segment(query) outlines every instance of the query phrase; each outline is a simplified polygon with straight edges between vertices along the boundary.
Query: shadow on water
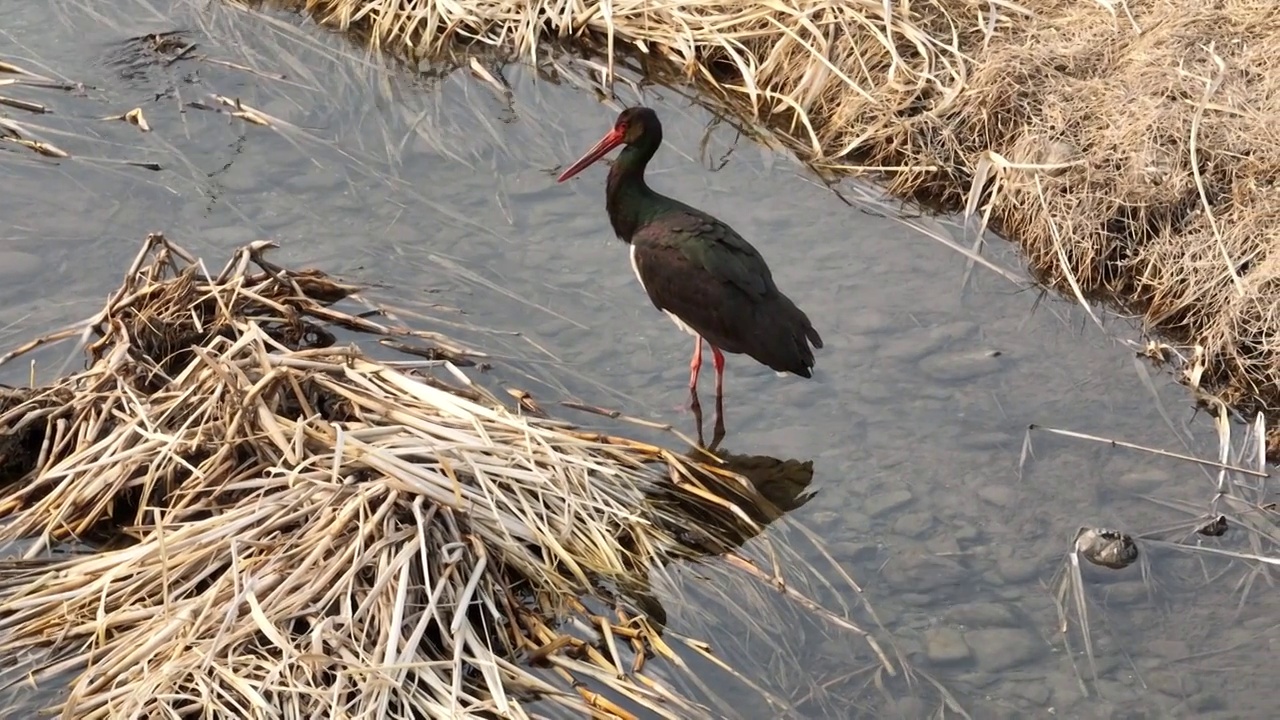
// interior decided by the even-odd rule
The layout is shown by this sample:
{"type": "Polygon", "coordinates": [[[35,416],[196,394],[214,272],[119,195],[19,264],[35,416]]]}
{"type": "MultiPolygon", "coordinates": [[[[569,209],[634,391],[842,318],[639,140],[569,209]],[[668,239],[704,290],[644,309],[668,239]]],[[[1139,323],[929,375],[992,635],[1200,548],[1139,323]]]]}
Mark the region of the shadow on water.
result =
{"type": "MultiPolygon", "coordinates": [[[[815,494],[808,490],[814,474],[812,461],[785,460],[765,455],[739,455],[721,450],[712,453],[720,462],[720,469],[740,476],[748,483],[735,491],[734,483],[725,483],[725,476],[694,478],[691,483],[667,483],[656,486],[648,495],[647,502],[664,509],[668,522],[668,528],[679,541],[684,551],[678,562],[694,562],[719,558],[731,554],[762,533],[773,523],[807,503],[815,494]],[[717,501],[709,503],[710,494],[699,492],[700,482],[713,482],[718,497],[734,504],[732,508],[717,501]]],[[[667,613],[661,600],[648,588],[633,588],[638,604],[655,628],[662,629],[667,626],[667,613]]],[[[690,457],[705,456],[707,449],[689,448],[690,457]]]]}
{"type": "MultiPolygon", "coordinates": [[[[746,522],[740,515],[725,508],[720,512],[703,502],[695,503],[671,488],[659,498],[669,500],[682,509],[693,522],[678,531],[687,546],[700,549],[707,555],[721,555],[743,545],[781,517],[805,505],[817,492],[809,490],[814,476],[813,460],[781,459],[766,455],[736,454],[720,448],[713,453],[720,460],[725,471],[740,475],[750,483],[749,489],[726,497],[747,513],[746,522]]],[[[691,449],[690,456],[702,454],[698,449],[691,449]]]]}
{"type": "MultiPolygon", "coordinates": [[[[1083,572],[1094,634],[1090,669],[1076,640],[1065,643],[1053,580],[1081,526],[1124,529],[1144,541],[1143,529],[1199,524],[1220,480],[1175,459],[1062,437],[1026,439],[1029,424],[1071,428],[1201,457],[1219,456],[1212,430],[1189,409],[1185,392],[1134,359],[1133,328],[1113,320],[1101,331],[1076,307],[1027,294],[1012,250],[993,240],[982,252],[998,273],[968,264],[953,248],[974,244],[963,225],[945,217],[904,220],[874,189],[852,181],[829,187],[766,143],[753,142],[678,91],[621,78],[617,98],[601,99],[591,61],[567,57],[564,67],[507,65],[491,59],[395,68],[291,13],[251,13],[223,1],[114,0],[87,12],[64,1],[0,4],[0,55],[84,86],[58,97],[6,87],[4,94],[48,103],[53,113],[4,115],[90,161],[0,154],[0,338],[5,345],[89,315],[113,287],[147,231],[164,230],[198,254],[219,258],[242,243],[268,237],[281,245],[280,264],[315,265],[384,293],[494,360],[479,376],[512,396],[627,409],[628,415],[572,413],[569,417],[669,444],[668,425],[687,430],[692,416],[670,410],[687,396],[687,345],[637,286],[604,215],[602,170],[588,171],[571,187],[555,185],[555,173],[624,105],[639,100],[660,112],[667,138],[648,173],[654,188],[727,220],[755,245],[827,341],[813,379],[783,378],[750,362],[737,363],[728,381],[729,444],[757,460],[730,459],[774,505],[755,519],[813,561],[826,552],[860,581],[903,656],[944,683],[974,717],[1269,717],[1277,601],[1262,591],[1272,572],[1237,558],[1144,548],[1143,561],[1120,571],[1083,572]],[[151,131],[116,119],[138,107],[151,131]],[[125,160],[160,163],[160,173],[120,164],[125,160]]],[[[718,653],[755,662],[760,681],[781,688],[806,675],[812,683],[794,699],[806,718],[849,715],[935,717],[939,708],[917,677],[911,696],[884,702],[855,647],[798,620],[777,640],[704,611],[691,593],[670,592],[663,577],[647,590],[671,628],[709,628],[718,653]]],[[[1261,535],[1233,522],[1223,536],[1196,536],[1209,549],[1242,548],[1261,535]]],[[[675,582],[716,576],[709,562],[670,568],[675,582]]],[[[718,587],[744,602],[777,603],[777,592],[718,587]]],[[[55,373],[64,358],[42,355],[32,370],[39,381],[55,373]]],[[[729,522],[742,540],[716,541],[706,551],[751,544],[751,534],[729,522]]],[[[28,370],[9,368],[0,381],[24,385],[28,370]]],[[[821,600],[845,601],[817,584],[821,600]]]]}

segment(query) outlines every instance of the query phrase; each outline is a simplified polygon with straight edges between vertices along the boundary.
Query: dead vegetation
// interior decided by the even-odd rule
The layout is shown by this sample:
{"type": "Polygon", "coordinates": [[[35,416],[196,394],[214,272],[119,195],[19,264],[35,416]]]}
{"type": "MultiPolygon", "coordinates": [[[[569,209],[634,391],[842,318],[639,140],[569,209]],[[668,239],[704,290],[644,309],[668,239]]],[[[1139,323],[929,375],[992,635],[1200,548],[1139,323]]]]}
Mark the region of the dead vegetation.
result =
{"type": "Polygon", "coordinates": [[[857,585],[836,566],[815,568],[760,530],[805,500],[811,464],[755,458],[696,458],[510,409],[446,358],[481,354],[400,324],[394,312],[338,309],[361,300],[355,289],[317,271],[286,271],[263,258],[266,242],[246,247],[216,273],[161,236],[153,234],[102,311],[87,322],[17,348],[4,362],[51,341],[79,339],[87,367],[45,388],[4,388],[0,395],[0,544],[26,542],[22,557],[0,562],[0,685],[33,684],[57,695],[68,672],[73,679],[59,709],[66,718],[183,716],[404,718],[574,716],[737,717],[739,704],[770,708],[781,717],[849,707],[873,684],[914,676],[887,640],[857,585]],[[735,669],[733,658],[684,631],[732,622],[759,638],[795,634],[797,619],[839,637],[857,660],[806,686],[773,687],[781,681],[735,669]],[[337,340],[345,332],[381,337],[430,360],[381,361],[337,340]],[[668,628],[661,590],[669,608],[708,617],[668,628]],[[696,562],[692,578],[678,568],[696,562]]]}
{"type": "Polygon", "coordinates": [[[1280,7],[1262,0],[1206,4],[1189,0],[1064,1],[1024,4],[951,0],[898,3],[791,0],[774,4],[613,2],[441,3],[425,0],[283,0],[333,27],[358,30],[379,48],[400,54],[427,56],[463,42],[496,46],[526,60],[548,54],[546,43],[569,42],[590,47],[603,61],[586,60],[607,83],[615,66],[638,58],[648,67],[677,73],[708,90],[725,111],[767,127],[820,170],[835,173],[881,173],[893,193],[973,213],[1021,246],[1037,279],[1085,303],[1102,300],[1142,316],[1147,331],[1171,342],[1184,382],[1246,412],[1280,409],[1280,263],[1272,249],[1280,235],[1280,137],[1272,120],[1280,108],[1280,7]]]}
{"type": "MultiPolygon", "coordinates": [[[[1203,499],[1199,501],[1167,497],[1163,494],[1142,494],[1139,499],[1178,518],[1132,535],[1124,531],[1085,527],[1079,529],[1052,584],[1058,613],[1058,634],[1069,653],[1081,694],[1102,694],[1098,684],[1100,675],[1094,643],[1096,635],[1109,631],[1114,639],[1116,626],[1126,622],[1101,601],[1096,574],[1085,572],[1081,557],[1112,572],[1139,576],[1149,599],[1155,602],[1169,602],[1180,576],[1196,590],[1188,595],[1191,603],[1203,602],[1203,593],[1229,590],[1238,615],[1248,605],[1253,589],[1274,583],[1275,568],[1280,565],[1280,510],[1268,485],[1268,456],[1265,418],[1260,414],[1247,424],[1232,423],[1223,412],[1215,416],[1218,439],[1217,457],[1212,459],[1152,448],[1070,430],[1033,426],[1029,428],[1020,467],[1021,474],[1032,454],[1032,433],[1039,433],[1109,446],[1119,451],[1144,453],[1154,462],[1167,458],[1185,464],[1191,478],[1203,472],[1203,499]],[[1152,560],[1153,551],[1161,558],[1152,560]]],[[[1269,635],[1265,631],[1255,636],[1263,654],[1269,635]]],[[[1230,648],[1237,653],[1256,640],[1252,637],[1230,648]]],[[[1133,669],[1140,682],[1145,682],[1141,670],[1133,669]]],[[[1274,625],[1263,611],[1265,627],[1274,625]]],[[[1213,654],[1211,650],[1198,649],[1198,653],[1213,654]]]]}
{"type": "MultiPolygon", "coordinates": [[[[43,91],[65,92],[76,90],[75,86],[28,70],[17,64],[0,58],[0,92],[0,106],[23,112],[30,115],[39,116],[50,112],[48,105],[37,100],[20,97],[17,93],[39,93],[43,91]]],[[[59,159],[70,157],[68,153],[56,145],[31,125],[10,118],[5,114],[0,114],[0,151],[9,149],[20,148],[44,157],[59,159]]]]}
{"type": "MultiPolygon", "coordinates": [[[[0,162],[9,161],[32,163],[56,164],[65,161],[85,161],[108,166],[127,166],[154,171],[162,170],[159,163],[148,160],[124,159],[93,156],[93,149],[107,145],[80,124],[45,120],[58,115],[49,98],[71,95],[84,95],[85,89],[82,84],[35,72],[0,55],[0,162]],[[6,109],[22,113],[15,118],[6,109]],[[74,152],[68,142],[78,146],[74,152]]],[[[113,122],[124,121],[147,133],[150,128],[139,107],[100,119],[113,122]]]]}

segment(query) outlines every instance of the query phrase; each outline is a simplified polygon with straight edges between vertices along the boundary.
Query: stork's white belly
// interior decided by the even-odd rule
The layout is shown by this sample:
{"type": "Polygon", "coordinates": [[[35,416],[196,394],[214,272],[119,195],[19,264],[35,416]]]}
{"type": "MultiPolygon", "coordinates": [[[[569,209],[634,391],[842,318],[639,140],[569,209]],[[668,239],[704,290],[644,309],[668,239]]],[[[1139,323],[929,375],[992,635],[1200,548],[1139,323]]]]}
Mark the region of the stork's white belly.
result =
{"type": "Polygon", "coordinates": [[[698,336],[698,333],[691,328],[675,315],[673,313],[664,310],[664,312],[679,329],[693,336],[698,336]]]}
{"type": "MultiPolygon", "coordinates": [[[[638,281],[643,289],[645,289],[643,278],[641,276],[637,260],[637,249],[635,245],[631,243],[629,252],[631,265],[638,281]]],[[[679,329],[695,337],[699,334],[691,328],[673,313],[663,310],[663,311],[679,329]]]]}

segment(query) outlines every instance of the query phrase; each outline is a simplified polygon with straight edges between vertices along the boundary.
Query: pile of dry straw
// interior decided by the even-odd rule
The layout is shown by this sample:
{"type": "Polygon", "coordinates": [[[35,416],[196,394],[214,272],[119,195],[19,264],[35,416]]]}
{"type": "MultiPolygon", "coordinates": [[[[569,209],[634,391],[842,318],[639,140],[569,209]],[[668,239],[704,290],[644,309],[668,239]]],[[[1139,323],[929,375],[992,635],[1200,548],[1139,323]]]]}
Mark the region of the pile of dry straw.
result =
{"type": "Polygon", "coordinates": [[[848,621],[852,608],[824,611],[810,596],[857,598],[856,585],[836,569],[814,571],[783,545],[757,535],[807,485],[808,465],[783,463],[780,508],[723,466],[507,409],[459,369],[468,354],[439,336],[405,328],[390,311],[347,312],[356,290],[316,271],[289,272],[263,259],[264,243],[245,247],[217,274],[161,236],[152,235],[105,308],[87,323],[19,348],[5,360],[52,340],[80,338],[88,366],[46,387],[0,388],[0,550],[26,538],[24,557],[0,561],[0,687],[36,684],[46,701],[56,697],[64,717],[415,718],[567,716],[630,717],[641,710],[666,718],[732,717],[743,693],[756,694],[747,704],[788,715],[807,700],[794,686],[780,692],[736,674],[722,650],[666,627],[658,589],[721,623],[742,621],[758,639],[795,631],[797,616],[832,631],[869,666],[861,682],[899,671],[874,638],[848,621]],[[341,332],[370,334],[434,359],[381,361],[335,339],[341,332]],[[709,672],[734,689],[728,704],[702,684],[709,672]],[[710,585],[675,577],[693,560],[710,585]]]}
{"type": "Polygon", "coordinates": [[[1176,344],[1168,359],[1181,359],[1184,380],[1244,409],[1280,410],[1280,253],[1272,255],[1280,234],[1280,73],[1280,5],[1270,0],[1053,0],[1020,4],[1001,0],[919,0],[912,2],[793,0],[765,3],[534,0],[522,3],[418,0],[287,0],[333,26],[359,28],[384,49],[425,55],[459,42],[477,41],[536,58],[544,41],[585,41],[613,64],[635,50],[703,85],[733,114],[760,121],[820,168],[835,172],[883,172],[893,192],[981,213],[991,226],[1021,245],[1039,279],[1082,300],[1106,300],[1143,316],[1147,329],[1176,344]]]}

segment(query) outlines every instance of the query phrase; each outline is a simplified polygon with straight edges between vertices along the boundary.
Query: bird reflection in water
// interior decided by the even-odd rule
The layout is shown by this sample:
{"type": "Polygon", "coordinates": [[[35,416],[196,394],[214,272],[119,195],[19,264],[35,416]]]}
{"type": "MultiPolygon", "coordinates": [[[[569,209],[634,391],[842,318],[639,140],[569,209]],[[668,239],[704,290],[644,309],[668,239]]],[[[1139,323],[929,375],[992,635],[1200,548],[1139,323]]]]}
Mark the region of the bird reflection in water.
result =
{"type": "MultiPolygon", "coordinates": [[[[678,539],[684,551],[683,559],[694,560],[733,552],[764,531],[771,523],[804,505],[816,495],[808,489],[813,478],[813,460],[781,459],[765,455],[735,454],[723,449],[713,454],[721,461],[720,469],[740,476],[748,482],[745,486],[733,478],[706,470],[698,470],[693,482],[710,492],[699,492],[687,483],[663,483],[647,500],[668,510],[661,514],[667,529],[678,539]],[[744,519],[731,508],[730,504],[741,510],[749,520],[744,519]],[[718,503],[708,499],[709,495],[726,502],[718,503]]],[[[666,623],[666,610],[647,588],[633,588],[633,598],[639,610],[646,614],[654,629],[661,629],[666,623]]],[[[706,449],[692,448],[689,456],[705,460],[706,449]]]]}
{"type": "Polygon", "coordinates": [[[704,417],[696,388],[690,388],[690,407],[695,421],[698,444],[714,454],[726,435],[723,408],[723,397],[718,392],[715,399],[715,416],[712,441],[708,446],[704,440],[704,417]]]}

